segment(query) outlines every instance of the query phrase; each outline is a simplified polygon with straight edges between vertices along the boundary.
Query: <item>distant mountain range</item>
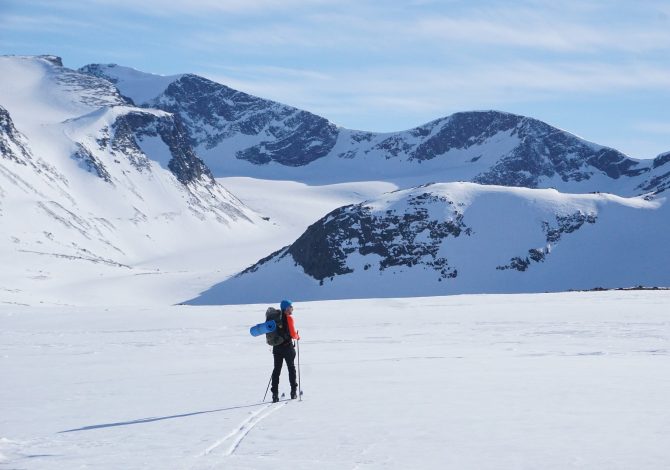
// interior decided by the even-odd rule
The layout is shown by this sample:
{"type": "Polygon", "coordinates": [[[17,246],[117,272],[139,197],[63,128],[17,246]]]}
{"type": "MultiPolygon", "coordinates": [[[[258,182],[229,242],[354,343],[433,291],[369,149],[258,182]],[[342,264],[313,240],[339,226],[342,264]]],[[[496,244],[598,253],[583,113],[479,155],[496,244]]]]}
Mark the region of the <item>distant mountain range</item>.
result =
{"type": "Polygon", "coordinates": [[[19,268],[26,253],[61,259],[132,268],[148,259],[235,239],[228,235],[272,230],[272,224],[218,184],[216,177],[243,176],[318,184],[389,180],[402,190],[377,199],[338,209],[316,222],[292,244],[204,293],[194,303],[256,302],[294,289],[294,298],[342,298],[368,296],[423,295],[468,292],[518,292],[670,283],[668,247],[661,235],[669,229],[665,199],[670,182],[670,151],[651,160],[635,160],[615,150],[592,143],[532,118],[496,111],[460,112],[402,132],[376,133],[345,129],[311,113],[241,92],[196,75],[159,76],[116,65],[91,64],[75,71],[64,67],[57,56],[20,57],[2,56],[0,66],[0,251],[19,268]]]}
{"type": "Polygon", "coordinates": [[[535,119],[497,111],[465,112],[439,119],[407,131],[381,134],[340,128],[323,118],[298,109],[248,95],[196,75],[158,76],[115,65],[94,64],[79,70],[114,82],[121,93],[138,106],[160,109],[180,116],[197,152],[217,176],[246,176],[298,180],[319,183],[384,179],[397,181],[405,187],[432,181],[469,181],[485,184],[555,189],[572,192],[598,191],[629,195],[663,191],[670,183],[670,167],[667,155],[651,160],[635,160],[618,151],[589,142],[535,119]]]}

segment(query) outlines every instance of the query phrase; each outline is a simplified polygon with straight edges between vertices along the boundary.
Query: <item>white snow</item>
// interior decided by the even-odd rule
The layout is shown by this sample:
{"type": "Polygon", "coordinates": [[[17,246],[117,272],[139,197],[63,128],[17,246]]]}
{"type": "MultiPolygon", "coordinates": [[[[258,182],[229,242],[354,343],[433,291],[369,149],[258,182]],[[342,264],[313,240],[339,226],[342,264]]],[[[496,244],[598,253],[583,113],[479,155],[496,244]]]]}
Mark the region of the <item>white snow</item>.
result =
{"type": "MultiPolygon", "coordinates": [[[[0,306],[0,445],[0,468],[43,469],[270,469],[287,465],[295,469],[387,468],[458,469],[663,469],[669,460],[670,333],[670,291],[468,296],[296,303],[295,316],[300,333],[300,372],[304,399],[274,405],[262,402],[272,365],[271,354],[263,339],[250,337],[248,327],[262,320],[266,305],[215,307],[36,307],[0,306]]],[[[288,392],[287,376],[284,370],[279,391],[288,392]]]]}
{"type": "Polygon", "coordinates": [[[139,105],[149,101],[164,92],[169,85],[181,78],[183,74],[165,76],[143,72],[137,70],[129,67],[122,66],[116,64],[100,65],[100,67],[106,76],[111,78],[123,95],[132,99],[135,104],[139,105]]]}
{"type": "MultiPolygon", "coordinates": [[[[41,59],[0,57],[0,100],[29,144],[30,165],[0,158],[0,468],[36,470],[107,469],[361,469],[664,469],[670,460],[669,291],[621,291],[578,293],[418,297],[435,273],[397,269],[392,283],[375,268],[380,256],[353,253],[347,261],[357,274],[337,279],[335,292],[341,300],[296,303],[296,320],[300,333],[302,401],[262,402],[273,359],[262,338],[251,338],[247,328],[263,320],[266,305],[175,306],[294,241],[309,225],[338,207],[367,200],[378,211],[407,209],[404,189],[448,167],[465,178],[487,159],[466,165],[476,155],[460,152],[424,163],[422,173],[406,178],[407,162],[361,156],[366,168],[341,158],[323,159],[305,169],[285,169],[271,163],[250,177],[219,178],[216,189],[187,192],[166,169],[170,156],[164,142],[148,136],[138,143],[150,161],[150,169],[141,173],[122,157],[105,151],[99,143],[116,118],[130,112],[167,113],[129,107],[101,82],[97,92],[73,73],[41,59]],[[83,170],[71,156],[76,143],[85,145],[111,174],[113,185],[83,170]],[[194,203],[213,197],[240,212],[220,220],[194,203]],[[387,283],[386,299],[370,298],[387,283]]],[[[473,246],[457,242],[441,248],[450,260],[471,267],[459,273],[462,291],[492,284],[476,270],[502,248],[509,250],[495,262],[507,263],[513,251],[546,244],[537,223],[545,215],[597,212],[598,222],[562,239],[529,281],[519,272],[504,271],[516,289],[539,290],[593,283],[598,273],[640,284],[664,273],[670,259],[666,241],[668,209],[665,199],[622,198],[608,195],[566,195],[553,190],[529,190],[454,183],[432,186],[435,192],[458,201],[475,230],[473,246]],[[617,249],[616,260],[604,257],[617,249]]],[[[320,288],[287,258],[268,267],[244,295],[272,299],[309,297],[320,288]]],[[[121,90],[139,103],[159,94],[176,77],[158,77],[114,66],[121,90]]],[[[499,133],[480,147],[513,147],[515,137],[499,133]]],[[[248,163],[233,159],[227,175],[248,175],[248,163]]],[[[452,210],[435,204],[427,208],[435,220],[452,216],[452,210]]],[[[346,153],[353,131],[343,131],[335,151],[346,153]]],[[[377,135],[370,148],[392,134],[377,135]]],[[[289,391],[285,371],[280,390],[289,391]]]]}

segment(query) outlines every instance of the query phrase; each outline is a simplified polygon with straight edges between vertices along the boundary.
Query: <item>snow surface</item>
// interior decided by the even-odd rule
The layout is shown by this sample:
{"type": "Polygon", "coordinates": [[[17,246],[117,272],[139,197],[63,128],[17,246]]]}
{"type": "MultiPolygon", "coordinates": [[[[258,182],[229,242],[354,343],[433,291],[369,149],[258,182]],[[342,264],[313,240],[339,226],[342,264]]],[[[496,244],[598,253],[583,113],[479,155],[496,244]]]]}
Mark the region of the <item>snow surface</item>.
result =
{"type": "MultiPolygon", "coordinates": [[[[210,286],[237,273],[270,253],[291,243],[312,223],[335,208],[377,196],[396,187],[389,183],[369,182],[322,186],[310,186],[289,181],[266,181],[248,178],[224,178],[217,181],[238,196],[244,204],[268,218],[268,224],[262,227],[246,224],[246,228],[224,232],[197,232],[194,226],[185,227],[190,240],[188,244],[174,239],[176,234],[169,220],[156,220],[148,224],[154,231],[154,239],[148,239],[143,258],[133,265],[116,265],[93,260],[67,258],[42,248],[50,239],[41,232],[50,233],[55,240],[71,237],[57,220],[41,218],[38,212],[29,217],[16,217],[13,226],[0,225],[0,234],[10,241],[0,246],[6,265],[0,272],[0,304],[33,304],[37,303],[79,305],[170,305],[192,298],[210,286]],[[23,247],[34,228],[36,219],[40,221],[41,230],[35,234],[34,252],[23,247]]],[[[26,207],[15,206],[13,212],[26,214],[26,207]]]]}
{"type": "MultiPolygon", "coordinates": [[[[670,347],[669,291],[613,292],[524,295],[489,295],[296,303],[295,318],[301,334],[300,357],[303,400],[270,404],[262,402],[272,365],[271,352],[262,339],[249,336],[248,327],[261,320],[266,306],[114,308],[0,306],[0,468],[61,470],[77,468],[115,469],[272,469],[287,465],[295,469],[389,468],[398,469],[665,469],[670,458],[670,408],[670,347]]],[[[279,391],[289,391],[285,370],[279,391]]]]}
{"type": "Polygon", "coordinates": [[[148,73],[139,71],[130,67],[122,66],[116,64],[98,65],[99,70],[106,76],[111,78],[114,83],[124,96],[132,99],[135,104],[139,105],[149,101],[164,92],[169,85],[181,78],[185,74],[171,75],[166,76],[148,73]]]}

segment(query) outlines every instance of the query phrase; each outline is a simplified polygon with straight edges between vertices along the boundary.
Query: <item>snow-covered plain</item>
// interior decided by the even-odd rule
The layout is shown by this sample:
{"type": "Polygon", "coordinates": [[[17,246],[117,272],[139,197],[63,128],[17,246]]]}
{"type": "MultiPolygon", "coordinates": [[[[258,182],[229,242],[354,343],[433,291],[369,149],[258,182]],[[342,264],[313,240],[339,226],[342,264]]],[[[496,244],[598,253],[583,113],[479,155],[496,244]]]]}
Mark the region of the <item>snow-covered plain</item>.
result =
{"type": "MultiPolygon", "coordinates": [[[[0,306],[0,404],[0,469],[269,469],[287,465],[295,469],[392,468],[507,469],[664,469],[670,460],[670,421],[669,291],[614,291],[604,292],[521,295],[491,295],[298,303],[294,314],[301,333],[300,354],[303,400],[271,404],[262,402],[271,369],[271,354],[263,339],[250,337],[247,327],[263,318],[264,305],[213,307],[84,308],[0,306]]],[[[289,391],[285,370],[279,390],[289,391]]]]}

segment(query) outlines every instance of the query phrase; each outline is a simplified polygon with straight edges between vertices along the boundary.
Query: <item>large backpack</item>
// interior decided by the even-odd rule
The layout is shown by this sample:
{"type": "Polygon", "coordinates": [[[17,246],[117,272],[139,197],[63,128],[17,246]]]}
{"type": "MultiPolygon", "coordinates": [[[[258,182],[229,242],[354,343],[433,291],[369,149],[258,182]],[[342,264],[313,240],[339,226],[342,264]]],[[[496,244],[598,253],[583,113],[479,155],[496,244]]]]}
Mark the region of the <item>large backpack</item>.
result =
{"type": "Polygon", "coordinates": [[[269,307],[266,311],[266,321],[270,320],[274,320],[276,324],[276,328],[272,332],[266,333],[266,341],[268,345],[275,346],[282,344],[285,340],[285,329],[283,319],[283,314],[280,310],[273,307],[269,307]]]}

